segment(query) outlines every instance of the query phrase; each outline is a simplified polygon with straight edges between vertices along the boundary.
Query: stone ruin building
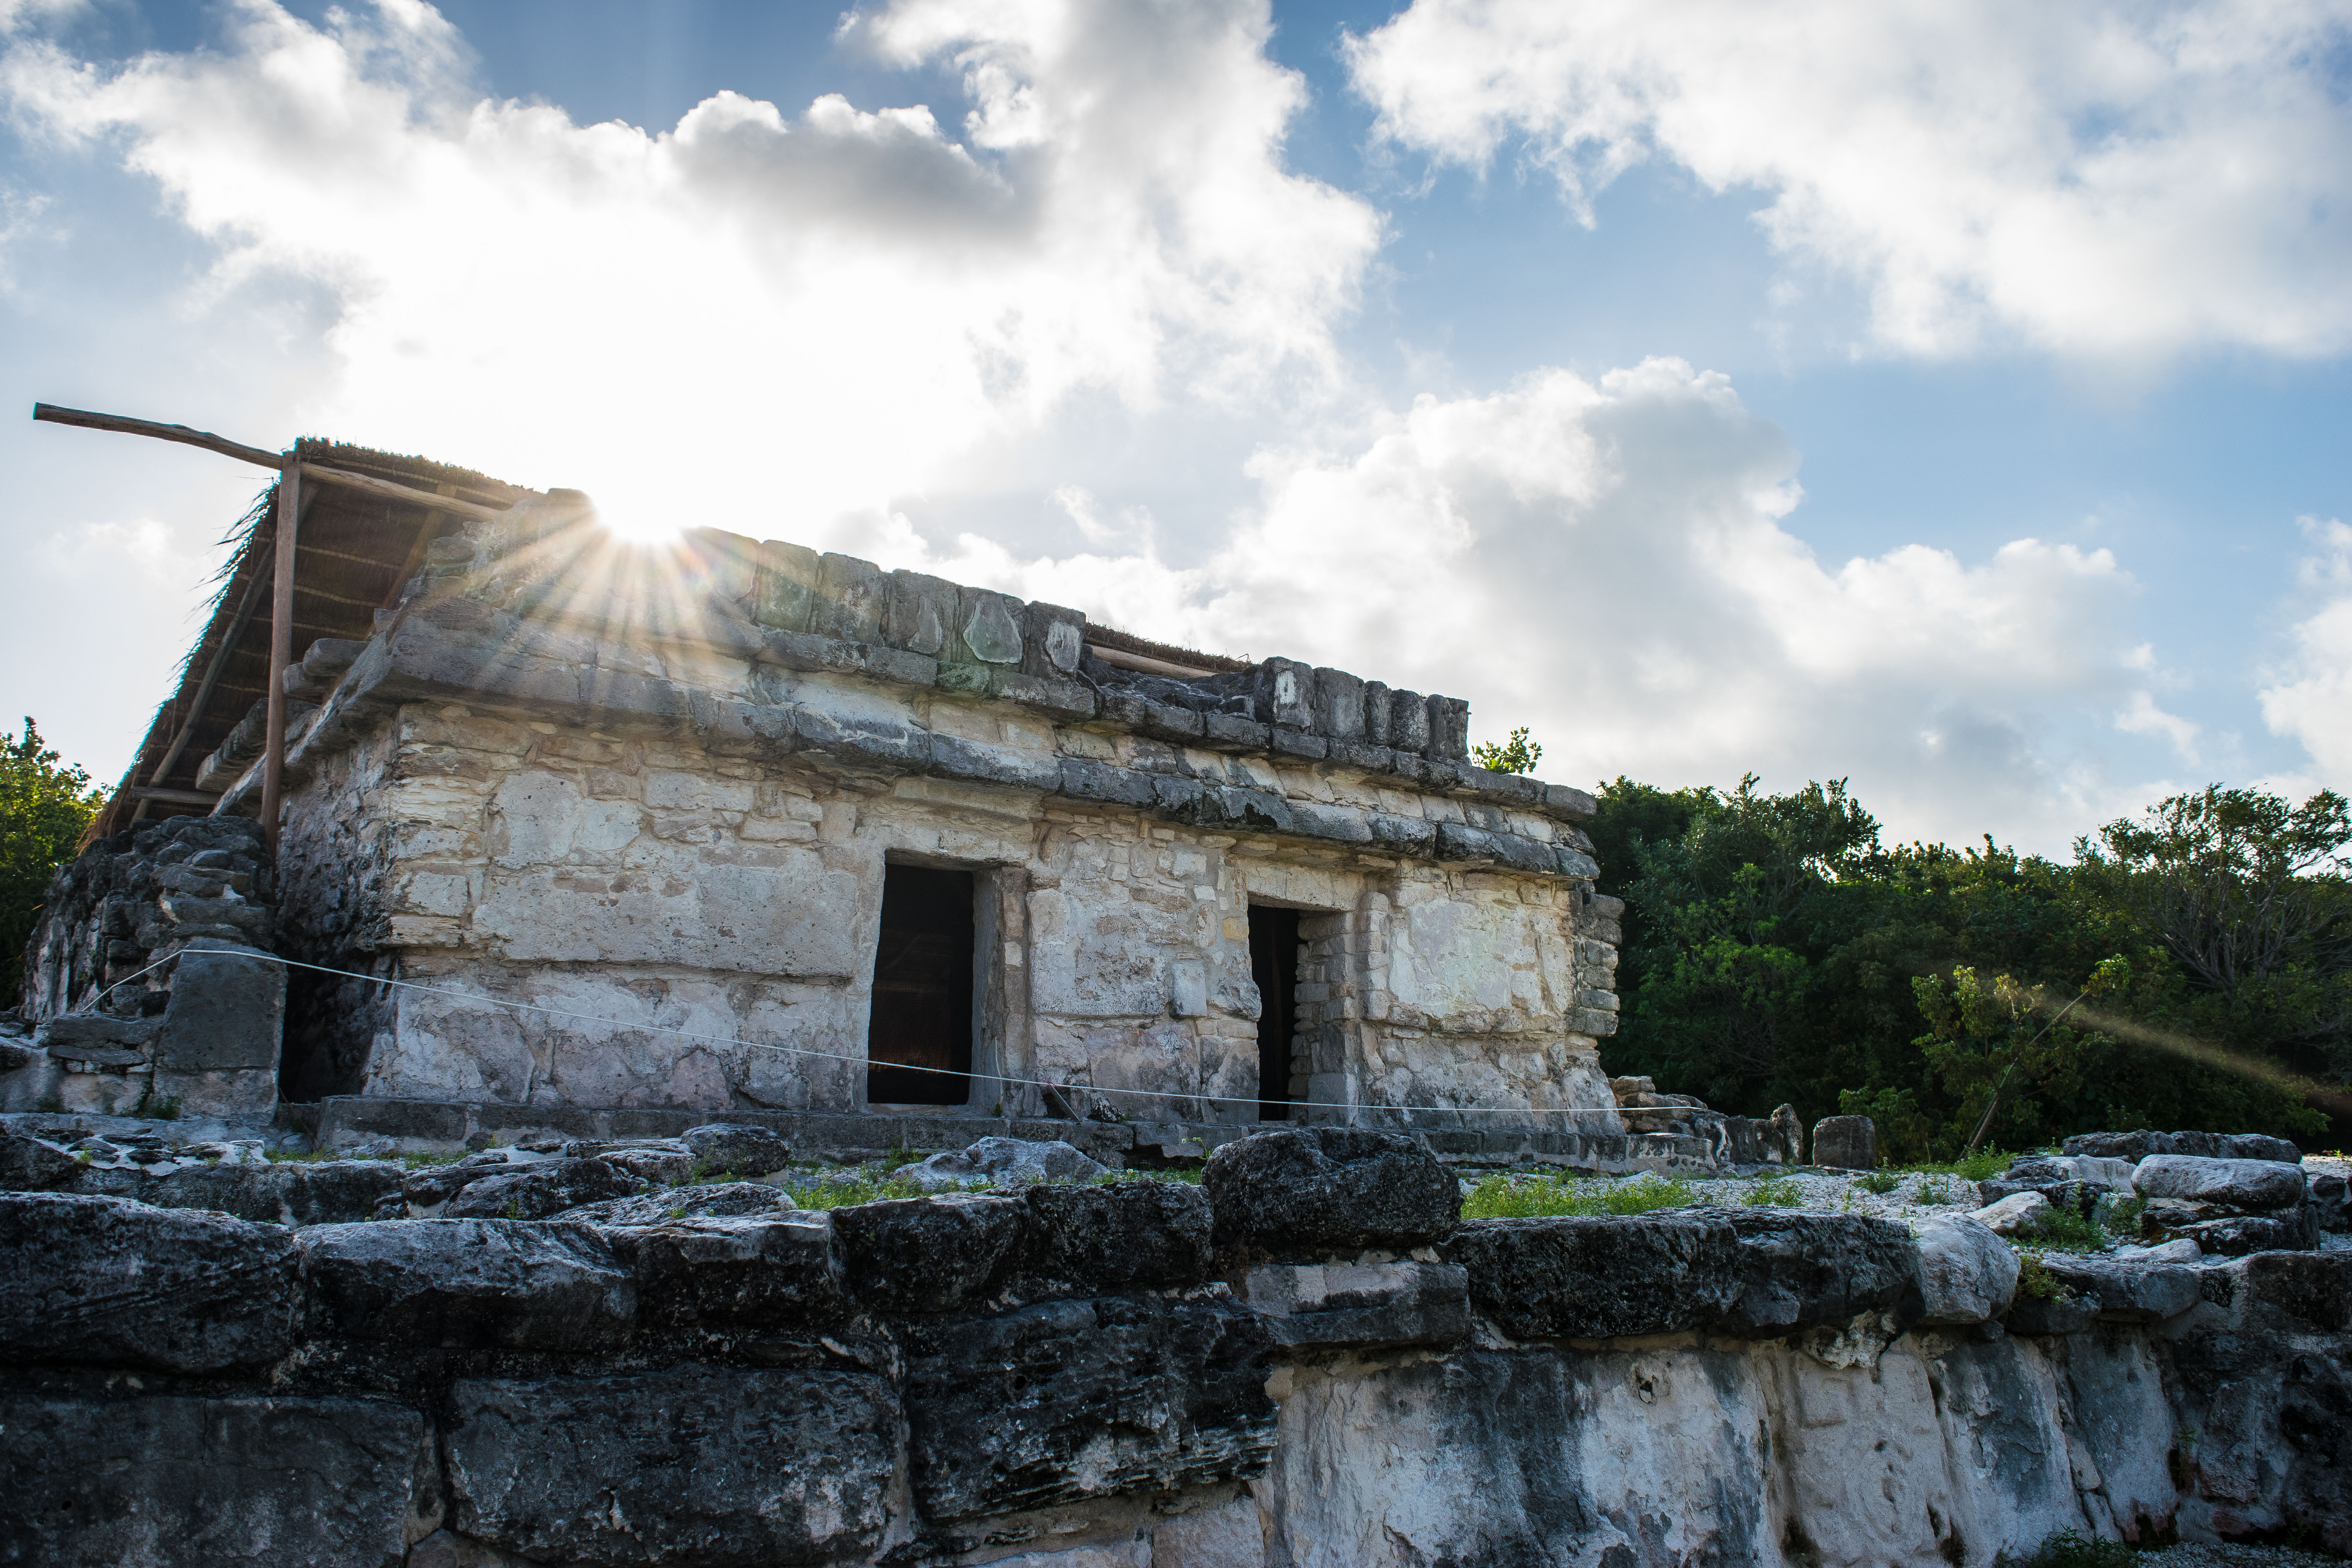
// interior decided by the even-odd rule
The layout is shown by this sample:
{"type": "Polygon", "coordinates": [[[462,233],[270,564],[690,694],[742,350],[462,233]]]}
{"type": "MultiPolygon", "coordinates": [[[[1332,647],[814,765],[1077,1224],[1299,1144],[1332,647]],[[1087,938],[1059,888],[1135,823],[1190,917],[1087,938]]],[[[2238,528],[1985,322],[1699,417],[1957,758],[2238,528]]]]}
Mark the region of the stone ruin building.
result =
{"type": "Polygon", "coordinates": [[[28,1013],[48,1042],[47,1058],[8,1075],[8,1105],[124,1110],[143,1091],[218,1115],[315,1107],[323,1142],[377,1136],[451,1140],[492,1129],[659,1132],[719,1112],[861,1120],[814,1142],[960,1142],[978,1121],[1074,1120],[1092,1136],[1195,1155],[1265,1121],[1409,1127],[1457,1158],[1548,1157],[1605,1170],[1672,1160],[1797,1158],[1778,1130],[1639,1092],[1631,1128],[1597,1059],[1614,1022],[1618,901],[1595,890],[1584,791],[1471,765],[1465,703],[1279,657],[1249,661],[1151,644],[1058,606],[707,526],[656,546],[617,541],[578,491],[526,492],[457,468],[314,441],[300,455],[378,487],[303,486],[289,605],[281,841],[273,865],[257,835],[265,776],[276,489],[257,505],[204,633],[28,952],[28,1013]]]}

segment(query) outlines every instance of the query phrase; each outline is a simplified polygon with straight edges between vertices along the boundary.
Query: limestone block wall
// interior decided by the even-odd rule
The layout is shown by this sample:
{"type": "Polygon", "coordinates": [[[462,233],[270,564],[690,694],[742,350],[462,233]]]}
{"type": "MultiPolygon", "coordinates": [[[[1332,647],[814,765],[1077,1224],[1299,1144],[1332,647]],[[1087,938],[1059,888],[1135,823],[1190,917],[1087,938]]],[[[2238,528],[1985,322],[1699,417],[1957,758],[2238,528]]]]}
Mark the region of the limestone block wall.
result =
{"type": "Polygon", "coordinates": [[[2336,1553],[2352,1549],[2352,1481],[2342,1458],[2348,1256],[2264,1253],[2209,1267],[2085,1261],[2069,1324],[2010,1305],[2016,1262],[1988,1233],[1976,1240],[2011,1272],[1992,1296],[1955,1302],[1950,1235],[1937,1269],[1902,1227],[1860,1216],[1696,1210],[1630,1218],[1454,1222],[1452,1181],[1408,1141],[1352,1131],[1306,1149],[1289,1133],[1227,1145],[1203,1189],[1153,1182],[962,1194],[814,1213],[746,1205],[742,1184],[602,1201],[542,1220],[447,1217],[281,1226],[100,1195],[0,1193],[0,1243],[28,1266],[0,1277],[0,1559],[162,1567],[262,1559],[287,1565],[925,1563],[972,1568],[1410,1568],[1457,1564],[1985,1568],[2064,1529],[2111,1540],[2307,1537],[2336,1553]]]}
{"type": "MultiPolygon", "coordinates": [[[[1091,1085],[1137,1120],[1254,1121],[1260,1091],[1247,913],[1253,902],[1299,909],[1309,945],[1288,1094],[1328,1105],[1302,1116],[1610,1134],[1622,1132],[1596,1053],[1614,1022],[1615,900],[1593,890],[1581,794],[1460,763],[1459,705],[1352,680],[1275,659],[1255,674],[1120,688],[1100,661],[1067,659],[1084,617],[825,559],[801,575],[711,546],[656,567],[591,541],[543,571],[519,564],[549,543],[500,536],[470,563],[436,567],[366,645],[340,645],[300,688],[320,700],[293,739],[281,873],[289,952],[371,978],[299,980],[289,1079],[302,1098],[345,1093],[540,1105],[835,1111],[858,1109],[884,868],[893,861],[970,869],[980,892],[974,1075],[1091,1085]],[[369,982],[396,979],[527,1005],[506,1011],[369,982]],[[839,620],[879,593],[871,625],[839,620]]],[[[1036,1114],[1036,1090],[980,1082],[971,1111],[1036,1114]]],[[[248,770],[223,798],[223,812],[248,805],[258,777],[248,770]]]]}

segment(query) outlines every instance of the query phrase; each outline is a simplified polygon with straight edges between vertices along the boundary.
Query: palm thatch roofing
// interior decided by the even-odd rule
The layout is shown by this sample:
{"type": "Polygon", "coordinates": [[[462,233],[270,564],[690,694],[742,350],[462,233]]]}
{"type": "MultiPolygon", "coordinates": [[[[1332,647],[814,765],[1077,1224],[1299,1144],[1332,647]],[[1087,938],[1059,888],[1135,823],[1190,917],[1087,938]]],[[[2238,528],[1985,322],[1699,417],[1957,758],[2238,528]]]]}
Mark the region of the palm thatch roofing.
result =
{"type": "MultiPolygon", "coordinates": [[[[193,795],[197,770],[266,695],[269,665],[278,483],[273,481],[231,532],[236,545],[202,633],[180,668],[174,690],[160,706],[126,775],[86,833],[83,843],[121,831],[135,818],[209,812],[208,803],[142,792],[161,790],[193,795]]],[[[313,482],[302,487],[292,601],[293,658],[298,662],[319,637],[364,639],[373,634],[376,611],[389,606],[422,564],[429,543],[461,525],[458,514],[341,486],[313,482]]],[[[472,470],[317,438],[296,443],[299,458],[481,504],[504,509],[529,492],[472,470]]]]}

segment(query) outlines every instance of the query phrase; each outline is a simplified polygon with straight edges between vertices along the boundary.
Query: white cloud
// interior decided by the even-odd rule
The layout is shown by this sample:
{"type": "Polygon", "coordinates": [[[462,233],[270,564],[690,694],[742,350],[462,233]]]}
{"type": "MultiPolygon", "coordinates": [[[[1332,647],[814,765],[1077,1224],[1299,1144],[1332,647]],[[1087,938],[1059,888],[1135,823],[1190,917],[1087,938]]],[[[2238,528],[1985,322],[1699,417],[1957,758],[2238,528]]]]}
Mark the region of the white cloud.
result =
{"type": "Polygon", "coordinates": [[[1753,188],[1771,196],[1759,221],[1784,254],[1857,279],[1869,292],[1872,333],[1883,347],[1927,355],[1966,352],[1990,330],[2063,353],[2129,360],[2217,344],[2314,357],[2352,347],[2352,104],[2341,84],[2352,19],[2347,0],[2184,0],[2164,5],[1986,3],[1856,6],[1832,0],[1706,0],[1665,6],[1635,0],[1416,0],[1409,10],[1350,46],[1355,85],[1378,108],[1381,133],[1440,159],[1483,168],[1513,144],[1549,173],[1588,222],[1594,195],[1631,165],[1656,157],[1685,167],[1711,189],[1753,188]]]}
{"type": "Polygon", "coordinates": [[[2289,630],[2294,652],[2259,694],[2264,718],[2272,732],[2298,741],[2315,763],[2318,784],[2352,792],[2352,527],[2338,520],[2305,519],[2301,524],[2315,552],[2300,564],[2303,591],[2313,602],[2310,613],[2289,630]]]}
{"type": "Polygon", "coordinates": [[[2117,710],[2140,714],[2147,675],[2125,618],[2137,586],[2108,552],[2021,539],[1976,564],[1916,545],[1827,568],[1781,522],[1799,500],[1793,451],[1775,429],[1748,412],[1724,377],[1655,359],[1593,380],[1550,369],[1486,398],[1423,399],[1359,451],[1262,456],[1263,509],[1203,567],[1175,571],[1148,552],[1021,561],[973,537],[929,563],[953,574],[1076,605],[1149,636],[1257,657],[1281,652],[1472,700],[1474,733],[1491,740],[1525,722],[1546,746],[1546,775],[1581,783],[1622,771],[1654,783],[1730,782],[1752,767],[1777,787],[1850,773],[1865,801],[1901,831],[1969,838],[1987,829],[2058,852],[2081,830],[2172,787],[2134,777],[2113,742],[2117,710]]]}
{"type": "Polygon", "coordinates": [[[331,292],[339,380],[310,410],[314,426],[394,448],[446,453],[526,482],[588,487],[621,519],[654,524],[734,516],[745,531],[821,536],[835,513],[918,488],[939,462],[1032,428],[1075,389],[1102,388],[1141,406],[1168,392],[1239,402],[1328,384],[1335,365],[1328,328],[1349,308],[1380,230],[1360,200],[1282,169],[1279,141],[1304,88],[1264,56],[1264,6],[1233,0],[1128,14],[1071,2],[963,7],[915,0],[855,21],[851,34],[898,62],[952,59],[975,104],[956,137],[924,107],[865,111],[828,95],[798,115],[728,92],[709,99],[659,136],[616,123],[579,127],[556,107],[477,99],[462,39],[427,5],[394,0],[313,28],[267,0],[242,0],[222,47],[95,68],[29,38],[5,53],[5,92],[19,121],[57,142],[109,144],[160,186],[189,227],[221,247],[216,284],[284,277],[331,292]]]}

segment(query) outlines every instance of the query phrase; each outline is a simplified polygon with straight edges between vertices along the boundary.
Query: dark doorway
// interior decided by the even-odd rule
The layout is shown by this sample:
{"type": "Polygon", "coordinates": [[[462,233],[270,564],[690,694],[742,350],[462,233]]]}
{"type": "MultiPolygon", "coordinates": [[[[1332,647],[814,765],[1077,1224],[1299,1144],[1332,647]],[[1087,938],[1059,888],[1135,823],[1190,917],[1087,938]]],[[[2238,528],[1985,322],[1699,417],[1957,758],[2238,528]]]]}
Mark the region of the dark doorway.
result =
{"type": "Polygon", "coordinates": [[[974,882],[971,873],[888,864],[886,872],[869,1029],[868,1103],[964,1104],[970,1096],[974,953],[974,882]]]}
{"type": "Polygon", "coordinates": [[[1257,1027],[1260,1089],[1259,1120],[1284,1121],[1290,1119],[1297,974],[1300,959],[1299,912],[1292,910],[1252,905],[1248,910],[1252,973],[1261,995],[1262,1010],[1257,1027]]]}

